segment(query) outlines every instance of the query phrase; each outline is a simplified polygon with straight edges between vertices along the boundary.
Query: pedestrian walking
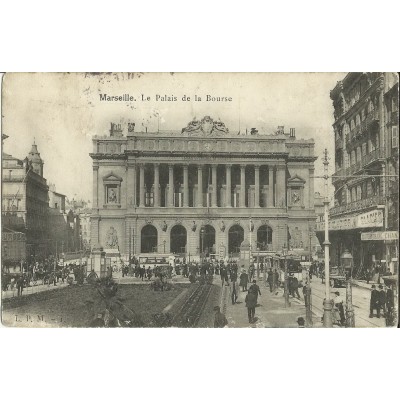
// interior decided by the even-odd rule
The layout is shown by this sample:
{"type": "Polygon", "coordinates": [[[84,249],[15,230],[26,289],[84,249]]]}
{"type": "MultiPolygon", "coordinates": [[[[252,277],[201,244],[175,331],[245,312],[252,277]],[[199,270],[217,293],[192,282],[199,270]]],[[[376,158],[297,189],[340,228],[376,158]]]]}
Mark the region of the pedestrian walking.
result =
{"type": "Polygon", "coordinates": [[[375,311],[376,309],[378,318],[380,317],[379,298],[379,293],[376,289],[376,287],[377,286],[373,285],[370,287],[372,288],[370,302],[370,313],[369,318],[373,318],[374,314],[374,309],[375,311]]]}
{"type": "Polygon", "coordinates": [[[267,279],[268,285],[269,283],[270,292],[274,291],[273,290],[273,284],[274,279],[272,269],[270,268],[268,272],[267,279]]]}
{"type": "Polygon", "coordinates": [[[298,299],[300,299],[300,295],[298,289],[299,285],[298,280],[292,273],[289,278],[289,292],[292,296],[293,297],[297,296],[298,299]]]}
{"type": "Polygon", "coordinates": [[[278,269],[275,269],[273,273],[274,281],[274,289],[277,289],[280,285],[280,279],[278,269]]]}
{"type": "Polygon", "coordinates": [[[21,274],[18,278],[16,282],[17,292],[17,296],[22,296],[22,294],[24,286],[24,276],[21,274]]]}
{"type": "Polygon", "coordinates": [[[255,292],[249,290],[246,296],[245,301],[246,306],[248,310],[248,317],[249,323],[253,323],[255,318],[255,308],[257,304],[257,297],[255,292]]]}
{"type": "Polygon", "coordinates": [[[228,325],[228,322],[224,314],[222,312],[221,314],[220,308],[219,306],[215,306],[214,309],[215,313],[214,320],[214,328],[223,328],[228,325]]]}
{"type": "Polygon", "coordinates": [[[232,280],[230,287],[231,296],[232,304],[233,306],[236,302],[238,297],[237,292],[237,284],[236,279],[234,280],[232,280]]]}
{"type": "Polygon", "coordinates": [[[243,270],[240,276],[240,285],[242,288],[242,292],[248,291],[247,290],[248,280],[248,275],[245,270],[243,270]]]}
{"type": "Polygon", "coordinates": [[[256,304],[257,306],[258,302],[258,295],[262,296],[261,295],[260,289],[259,287],[256,283],[256,280],[253,280],[252,284],[249,289],[249,292],[251,292],[255,294],[256,304]]]}

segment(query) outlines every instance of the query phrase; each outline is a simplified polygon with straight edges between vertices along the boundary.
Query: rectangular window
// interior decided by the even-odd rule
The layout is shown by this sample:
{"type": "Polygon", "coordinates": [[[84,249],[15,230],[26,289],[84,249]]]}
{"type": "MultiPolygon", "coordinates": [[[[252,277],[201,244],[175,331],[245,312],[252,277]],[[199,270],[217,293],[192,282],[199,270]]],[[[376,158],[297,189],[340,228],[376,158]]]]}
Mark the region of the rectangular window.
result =
{"type": "Polygon", "coordinates": [[[392,129],[392,148],[398,148],[398,128],[397,126],[393,126],[392,129]]]}

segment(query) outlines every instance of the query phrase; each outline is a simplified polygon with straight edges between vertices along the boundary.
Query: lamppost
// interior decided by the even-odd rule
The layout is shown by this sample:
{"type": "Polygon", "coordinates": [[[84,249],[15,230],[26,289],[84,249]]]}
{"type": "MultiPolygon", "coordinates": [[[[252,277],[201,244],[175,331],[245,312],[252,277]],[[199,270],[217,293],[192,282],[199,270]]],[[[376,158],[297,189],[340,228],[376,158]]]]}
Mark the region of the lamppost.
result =
{"type": "Polygon", "coordinates": [[[165,254],[165,250],[166,240],[164,240],[163,243],[164,254],[165,254]]]}
{"type": "Polygon", "coordinates": [[[201,237],[201,250],[200,259],[201,265],[203,264],[204,248],[204,235],[205,231],[204,226],[202,226],[200,231],[201,237]]]}
{"type": "Polygon", "coordinates": [[[282,254],[284,257],[284,290],[285,304],[285,308],[287,308],[291,306],[289,299],[288,277],[287,264],[287,247],[285,242],[282,250],[282,254]]]}
{"type": "Polygon", "coordinates": [[[324,152],[324,162],[323,160],[324,168],[324,185],[325,189],[324,208],[325,232],[324,248],[325,258],[325,298],[323,304],[324,312],[323,319],[323,323],[324,327],[333,327],[332,316],[333,303],[330,298],[330,281],[329,274],[330,276],[329,262],[330,258],[329,253],[329,244],[330,246],[329,237],[328,225],[329,211],[329,203],[328,180],[329,178],[328,173],[328,165],[329,165],[327,148],[324,152]]]}
{"type": "Polygon", "coordinates": [[[346,249],[342,255],[341,254],[341,259],[342,265],[345,269],[346,277],[346,327],[355,327],[354,309],[352,303],[352,277],[353,257],[350,252],[346,249]]]}
{"type": "MultiPolygon", "coordinates": [[[[311,287],[310,272],[310,268],[311,264],[307,267],[306,282],[305,295],[306,318],[306,326],[308,327],[312,327],[313,325],[312,317],[311,304],[311,287]]],[[[311,248],[311,242],[313,233],[311,229],[310,229],[309,233],[310,243],[310,252],[309,263],[311,263],[312,253],[311,248]]]]}

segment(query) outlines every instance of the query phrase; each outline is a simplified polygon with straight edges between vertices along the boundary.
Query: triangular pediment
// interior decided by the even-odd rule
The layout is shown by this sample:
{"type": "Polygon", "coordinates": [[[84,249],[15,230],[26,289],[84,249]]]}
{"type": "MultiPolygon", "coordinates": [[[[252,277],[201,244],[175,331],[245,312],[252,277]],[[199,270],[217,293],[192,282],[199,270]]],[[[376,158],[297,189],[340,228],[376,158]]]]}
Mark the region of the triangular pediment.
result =
{"type": "Polygon", "coordinates": [[[294,176],[288,179],[288,183],[299,183],[304,184],[306,181],[302,178],[296,174],[294,176]]]}
{"type": "Polygon", "coordinates": [[[121,182],[122,180],[122,178],[115,174],[111,171],[111,172],[103,177],[103,181],[114,182],[121,182]]]}

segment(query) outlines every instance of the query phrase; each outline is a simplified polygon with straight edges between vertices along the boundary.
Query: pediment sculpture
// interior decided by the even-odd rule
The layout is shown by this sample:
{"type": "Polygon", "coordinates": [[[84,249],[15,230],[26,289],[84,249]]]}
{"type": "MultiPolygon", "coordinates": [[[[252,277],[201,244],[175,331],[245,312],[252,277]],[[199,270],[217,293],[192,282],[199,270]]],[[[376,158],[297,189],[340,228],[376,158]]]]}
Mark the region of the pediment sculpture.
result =
{"type": "Polygon", "coordinates": [[[222,136],[225,134],[229,133],[229,131],[225,124],[220,121],[214,121],[210,116],[206,116],[200,121],[195,119],[188,124],[187,127],[182,129],[182,134],[187,134],[191,136],[222,136]]]}

